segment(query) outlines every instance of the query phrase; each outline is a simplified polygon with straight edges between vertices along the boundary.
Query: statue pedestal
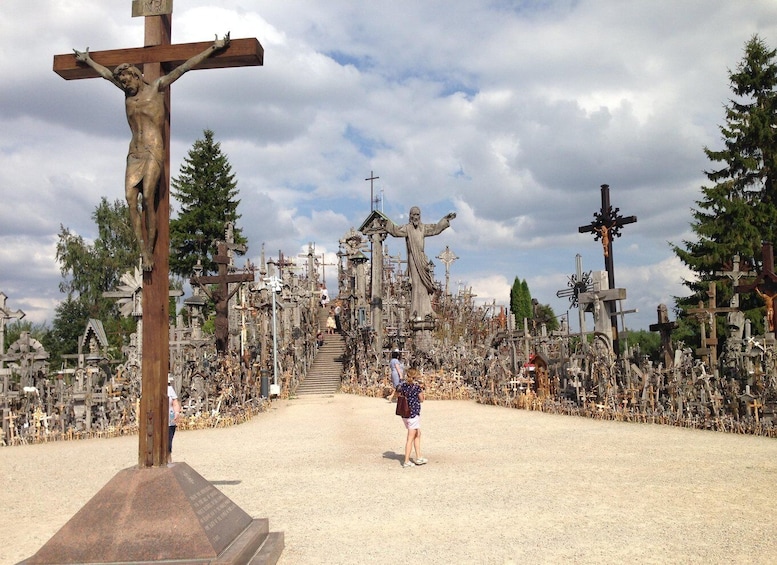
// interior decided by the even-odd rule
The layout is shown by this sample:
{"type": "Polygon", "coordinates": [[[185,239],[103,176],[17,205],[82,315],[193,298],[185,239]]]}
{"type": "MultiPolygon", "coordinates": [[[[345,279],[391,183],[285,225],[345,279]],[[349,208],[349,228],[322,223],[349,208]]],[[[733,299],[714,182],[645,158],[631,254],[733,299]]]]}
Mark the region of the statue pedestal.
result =
{"type": "Polygon", "coordinates": [[[412,332],[412,338],[415,350],[419,352],[427,352],[431,350],[433,346],[432,332],[435,327],[435,323],[434,319],[427,317],[426,319],[420,320],[411,320],[409,324],[412,332]]]}
{"type": "Polygon", "coordinates": [[[185,463],[175,463],[165,467],[130,468],[120,471],[45,544],[37,553],[20,564],[57,564],[185,562],[192,564],[219,564],[277,563],[284,546],[284,533],[270,533],[268,519],[253,519],[220,491],[185,463]]]}

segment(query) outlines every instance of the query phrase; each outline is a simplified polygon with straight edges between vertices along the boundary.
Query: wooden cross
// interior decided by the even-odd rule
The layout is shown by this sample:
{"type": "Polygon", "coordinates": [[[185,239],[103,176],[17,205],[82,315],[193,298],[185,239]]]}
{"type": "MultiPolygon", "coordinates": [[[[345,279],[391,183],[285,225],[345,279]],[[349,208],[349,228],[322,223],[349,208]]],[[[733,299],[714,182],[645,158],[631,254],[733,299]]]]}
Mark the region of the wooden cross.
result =
{"type": "Polygon", "coordinates": [[[374,175],[372,170],[369,177],[364,180],[370,182],[371,197],[370,195],[370,211],[373,211],[375,202],[374,195],[374,180],[381,178],[374,175]]]}
{"type": "MultiPolygon", "coordinates": [[[[161,467],[167,464],[168,424],[167,375],[169,368],[169,215],[170,135],[170,87],[165,90],[163,138],[164,154],[160,177],[156,192],[156,237],[153,249],[153,268],[143,272],[143,295],[144,329],[142,343],[142,394],[139,415],[139,467],[161,467]]],[[[133,16],[145,16],[144,35],[144,47],[90,53],[91,59],[102,66],[111,67],[126,63],[143,67],[143,80],[150,84],[176,69],[182,64],[209,47],[209,42],[172,45],[171,40],[172,3],[164,2],[158,4],[168,9],[144,11],[141,6],[153,7],[157,4],[136,2],[133,16]]],[[[263,65],[263,49],[256,38],[232,40],[227,47],[200,62],[194,69],[252,66],[263,65]]],[[[72,54],[54,55],[53,71],[68,80],[102,76],[91,67],[77,60],[77,55],[72,54]]]]}
{"type": "Polygon", "coordinates": [[[272,265],[278,269],[277,278],[283,280],[283,270],[287,267],[291,269],[296,266],[294,261],[290,259],[286,259],[283,254],[281,250],[279,250],[278,260],[272,260],[267,261],[267,265],[272,265]]]}
{"type": "MultiPolygon", "coordinates": [[[[618,214],[620,208],[613,208],[610,203],[609,190],[609,185],[603,184],[601,188],[601,209],[598,213],[594,213],[594,220],[588,225],[579,227],[579,233],[595,233],[595,241],[601,240],[604,254],[605,268],[608,274],[609,289],[615,289],[614,266],[613,262],[612,243],[613,238],[621,236],[620,229],[627,224],[638,222],[636,216],[623,217],[618,214]]],[[[620,356],[617,326],[617,315],[613,314],[611,320],[613,331],[613,346],[616,356],[620,356]]]]}
{"type": "Polygon", "coordinates": [[[699,302],[698,308],[693,308],[686,310],[690,314],[695,314],[700,323],[701,343],[701,348],[697,349],[696,354],[707,356],[707,364],[716,376],[718,372],[717,361],[717,347],[718,343],[717,334],[716,314],[737,311],[737,308],[725,307],[717,307],[716,290],[715,282],[710,282],[707,293],[709,300],[709,306],[705,308],[703,301],[699,302]],[[710,337],[706,337],[706,327],[705,322],[710,323],[710,337]]]}
{"type": "Polygon", "coordinates": [[[746,262],[742,262],[740,257],[737,253],[730,264],[724,265],[724,270],[716,271],[714,275],[729,277],[733,282],[734,291],[730,303],[731,307],[739,307],[739,294],[737,290],[740,278],[748,276],[750,272],[749,264],[746,262]]]}
{"type": "Polygon", "coordinates": [[[215,336],[217,353],[223,354],[227,351],[229,332],[229,312],[228,307],[229,301],[239,289],[240,285],[236,286],[230,293],[229,283],[253,282],[254,278],[254,273],[228,274],[228,268],[231,262],[231,258],[228,254],[228,243],[220,240],[217,245],[217,255],[212,259],[218,266],[218,275],[193,277],[190,280],[191,284],[199,286],[215,304],[216,315],[215,326],[215,336]],[[213,292],[206,287],[210,284],[218,285],[213,292]]]}
{"type": "Polygon", "coordinates": [[[755,291],[764,301],[766,308],[766,331],[771,332],[775,331],[774,299],[777,294],[777,275],[774,271],[773,247],[771,242],[764,241],[762,244],[762,268],[755,280],[748,284],[739,285],[734,288],[735,292],[750,292],[755,291]]]}
{"type": "Polygon", "coordinates": [[[664,358],[664,368],[668,369],[673,366],[674,354],[672,349],[671,332],[678,327],[678,323],[669,320],[667,308],[665,304],[660,304],[657,308],[657,323],[649,325],[649,330],[653,332],[660,332],[661,346],[664,358]]]}

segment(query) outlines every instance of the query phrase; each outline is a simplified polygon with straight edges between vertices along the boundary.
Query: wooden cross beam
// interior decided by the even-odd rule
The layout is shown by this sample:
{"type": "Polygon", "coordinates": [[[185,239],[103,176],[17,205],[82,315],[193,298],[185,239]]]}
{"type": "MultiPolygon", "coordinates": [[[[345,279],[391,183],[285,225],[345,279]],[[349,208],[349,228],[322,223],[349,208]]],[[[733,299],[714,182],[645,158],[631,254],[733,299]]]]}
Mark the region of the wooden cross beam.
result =
{"type": "MultiPolygon", "coordinates": [[[[167,376],[169,369],[169,224],[170,130],[170,83],[189,69],[176,65],[183,61],[188,62],[213,44],[203,43],[173,45],[171,41],[172,25],[172,3],[163,3],[164,8],[154,12],[133,11],[133,15],[145,16],[144,47],[89,53],[92,62],[103,69],[104,74],[84,60],[85,55],[67,54],[54,56],[53,71],[68,80],[102,76],[121,88],[121,84],[105,66],[116,63],[142,65],[142,82],[148,87],[154,84],[163,100],[160,115],[149,118],[160,128],[161,158],[158,184],[149,189],[155,192],[154,203],[143,207],[147,219],[152,214],[146,229],[154,232],[151,255],[144,266],[142,306],[144,317],[144,328],[142,342],[142,395],[138,414],[139,428],[139,467],[160,467],[166,465],[168,457],[168,415],[167,376]]],[[[231,40],[224,48],[216,49],[191,67],[197,69],[263,65],[263,50],[256,39],[231,40]]],[[[142,136],[146,131],[137,132],[138,123],[133,124],[131,117],[139,121],[147,116],[131,115],[131,104],[145,104],[149,99],[138,100],[125,88],[127,117],[133,136],[130,152],[138,134],[142,136]]],[[[130,171],[128,166],[127,179],[130,185],[130,171]]]]}
{"type": "MultiPolygon", "coordinates": [[[[112,68],[124,63],[139,67],[148,63],[160,63],[163,73],[168,73],[192,57],[206,49],[212,42],[197,42],[177,45],[161,45],[138,48],[120,49],[95,52],[90,54],[95,61],[107,67],[112,68]]],[[[256,38],[230,40],[230,46],[200,63],[192,70],[219,68],[228,68],[248,66],[259,66],[263,64],[263,48],[256,38]]],[[[78,63],[73,54],[54,55],[53,71],[64,79],[69,80],[100,77],[97,72],[83,63],[78,63]]]]}
{"type": "MultiPolygon", "coordinates": [[[[608,275],[609,289],[615,289],[615,284],[612,245],[613,238],[621,236],[620,229],[627,224],[638,222],[636,216],[623,217],[618,214],[620,208],[613,208],[610,203],[609,185],[603,183],[601,187],[601,208],[599,212],[594,214],[594,220],[588,225],[579,227],[579,233],[595,233],[595,241],[601,240],[604,254],[605,266],[608,275]]],[[[613,346],[616,356],[620,355],[619,348],[617,316],[613,314],[611,320],[613,331],[613,346]]]]}

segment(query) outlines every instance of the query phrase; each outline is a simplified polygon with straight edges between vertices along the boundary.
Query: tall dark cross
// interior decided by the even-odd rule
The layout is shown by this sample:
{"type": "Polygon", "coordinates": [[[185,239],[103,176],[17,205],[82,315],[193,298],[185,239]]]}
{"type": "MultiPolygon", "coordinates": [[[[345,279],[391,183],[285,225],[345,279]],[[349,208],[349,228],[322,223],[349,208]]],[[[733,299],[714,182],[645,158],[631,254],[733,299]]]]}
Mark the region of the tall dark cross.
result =
{"type": "MultiPolygon", "coordinates": [[[[165,157],[156,194],[157,235],[153,251],[153,268],[143,272],[143,301],[144,329],[142,343],[142,392],[139,419],[139,467],[162,467],[167,463],[168,425],[167,376],[169,368],[169,251],[170,87],[165,90],[165,109],[163,135],[165,157]]],[[[144,36],[144,47],[95,52],[89,54],[94,62],[110,68],[126,63],[142,68],[144,81],[150,84],[209,47],[210,42],[171,45],[172,2],[146,2],[134,0],[132,15],[145,17],[144,36]]],[[[198,64],[194,69],[258,66],[263,64],[263,49],[256,38],[232,40],[229,45],[198,64]]],[[[54,56],[53,70],[67,80],[100,77],[92,67],[80,62],[73,53],[54,56]]]]}
{"type": "Polygon", "coordinates": [[[365,181],[369,181],[370,183],[371,196],[370,197],[370,207],[371,205],[370,211],[374,210],[375,201],[374,192],[374,180],[381,178],[374,175],[373,171],[370,172],[371,176],[365,179],[365,181]]]}
{"type": "Polygon", "coordinates": [[[773,246],[771,242],[764,241],[762,244],[762,267],[760,272],[752,283],[734,286],[734,290],[739,293],[755,291],[761,297],[765,304],[766,308],[766,331],[771,332],[775,332],[775,324],[774,299],[777,294],[777,275],[774,271],[774,265],[773,246]]]}
{"type": "Polygon", "coordinates": [[[283,278],[283,271],[285,267],[292,268],[296,266],[293,260],[285,258],[281,250],[279,249],[278,260],[272,260],[267,261],[267,264],[275,266],[278,270],[277,277],[282,280],[283,278]]]}
{"type": "Polygon", "coordinates": [[[668,369],[673,367],[674,357],[674,353],[672,349],[671,332],[678,327],[678,323],[669,320],[667,308],[665,304],[660,304],[657,308],[657,323],[649,325],[650,332],[660,332],[661,345],[664,362],[664,368],[668,369]]]}
{"type": "Polygon", "coordinates": [[[197,285],[214,301],[216,314],[215,325],[215,336],[217,353],[225,353],[228,347],[229,331],[229,312],[228,307],[229,301],[240,287],[239,283],[230,293],[229,284],[255,281],[253,272],[228,274],[231,259],[228,253],[228,243],[220,240],[217,245],[217,253],[212,260],[218,265],[218,274],[213,276],[195,276],[190,279],[191,285],[197,285]],[[206,285],[216,285],[215,290],[210,290],[206,285]]]}
{"type": "MultiPolygon", "coordinates": [[[[618,214],[620,208],[613,208],[610,203],[609,185],[603,184],[601,188],[601,210],[593,214],[594,220],[588,225],[579,227],[579,233],[595,233],[595,241],[601,241],[603,249],[605,266],[608,276],[609,289],[615,289],[614,266],[613,262],[612,243],[613,238],[621,236],[620,229],[627,224],[638,222],[636,216],[623,217],[618,214]]],[[[611,308],[611,323],[613,331],[613,347],[616,355],[620,356],[616,308],[611,308]]]]}

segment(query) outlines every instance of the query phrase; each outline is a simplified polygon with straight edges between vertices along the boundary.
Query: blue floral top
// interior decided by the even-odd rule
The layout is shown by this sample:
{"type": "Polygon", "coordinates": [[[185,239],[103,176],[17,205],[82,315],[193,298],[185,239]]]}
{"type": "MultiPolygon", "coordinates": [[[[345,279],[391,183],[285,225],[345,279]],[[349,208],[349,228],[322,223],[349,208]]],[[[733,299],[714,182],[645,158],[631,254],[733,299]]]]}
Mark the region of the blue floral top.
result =
{"type": "Polygon", "coordinates": [[[402,382],[397,389],[406,396],[410,409],[410,417],[412,418],[420,415],[421,409],[421,403],[419,396],[422,392],[420,385],[413,383],[402,382]]]}

